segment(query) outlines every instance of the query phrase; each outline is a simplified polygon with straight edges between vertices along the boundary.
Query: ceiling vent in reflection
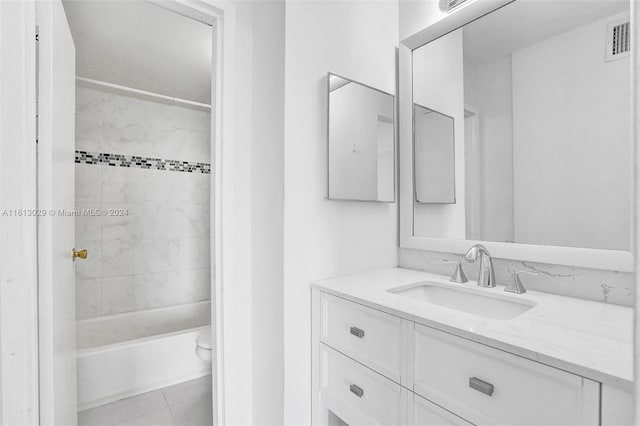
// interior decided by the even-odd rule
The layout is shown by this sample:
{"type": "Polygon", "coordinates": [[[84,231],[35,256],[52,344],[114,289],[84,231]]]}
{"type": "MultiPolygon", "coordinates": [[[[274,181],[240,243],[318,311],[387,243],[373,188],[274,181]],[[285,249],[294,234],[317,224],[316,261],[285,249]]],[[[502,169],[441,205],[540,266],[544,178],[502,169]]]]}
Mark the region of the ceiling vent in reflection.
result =
{"type": "Polygon", "coordinates": [[[607,25],[607,29],[606,60],[607,62],[623,58],[629,56],[631,47],[630,42],[630,21],[628,15],[627,17],[611,22],[607,25]]]}
{"type": "Polygon", "coordinates": [[[449,12],[453,9],[465,2],[467,0],[440,0],[439,3],[439,7],[442,12],[449,12]]]}

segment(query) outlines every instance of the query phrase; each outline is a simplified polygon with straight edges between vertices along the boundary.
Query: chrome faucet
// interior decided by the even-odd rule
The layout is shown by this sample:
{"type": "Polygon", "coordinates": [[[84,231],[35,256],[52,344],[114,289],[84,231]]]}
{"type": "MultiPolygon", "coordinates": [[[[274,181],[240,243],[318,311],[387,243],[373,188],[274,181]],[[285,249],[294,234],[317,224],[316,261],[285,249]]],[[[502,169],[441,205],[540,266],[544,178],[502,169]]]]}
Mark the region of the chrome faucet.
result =
{"type": "Polygon", "coordinates": [[[496,283],[493,265],[491,257],[486,247],[480,244],[475,244],[466,252],[465,257],[466,261],[475,262],[480,255],[480,269],[477,282],[477,285],[481,287],[495,287],[496,283]]]}

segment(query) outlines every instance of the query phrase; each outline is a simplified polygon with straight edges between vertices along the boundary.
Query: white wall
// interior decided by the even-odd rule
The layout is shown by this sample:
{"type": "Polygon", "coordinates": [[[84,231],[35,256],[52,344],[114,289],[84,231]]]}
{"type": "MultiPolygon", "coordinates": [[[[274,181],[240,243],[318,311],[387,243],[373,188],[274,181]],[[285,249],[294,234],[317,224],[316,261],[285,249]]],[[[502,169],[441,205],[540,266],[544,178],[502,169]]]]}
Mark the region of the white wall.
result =
{"type": "Polygon", "coordinates": [[[282,277],[284,100],[284,1],[225,2],[225,40],[233,43],[234,49],[226,52],[224,82],[227,93],[223,119],[224,125],[222,163],[216,179],[221,179],[224,190],[220,208],[223,214],[216,219],[223,221],[222,274],[224,278],[222,293],[224,340],[223,366],[225,425],[242,425],[282,424],[283,404],[283,281],[282,277]]]}
{"type": "Polygon", "coordinates": [[[285,114],[285,195],[284,262],[285,410],[284,423],[290,425],[309,425],[311,404],[310,337],[311,322],[309,281],[318,279],[397,265],[397,208],[395,204],[331,201],[325,200],[326,186],[326,73],[330,71],[391,93],[395,93],[395,59],[398,42],[398,7],[396,1],[290,1],[286,7],[285,114]]]}
{"type": "Polygon", "coordinates": [[[454,118],[455,162],[455,204],[414,204],[414,236],[465,239],[465,166],[463,56],[463,39],[461,30],[457,30],[413,51],[413,101],[423,106],[454,118]]]}
{"type": "Polygon", "coordinates": [[[513,53],[513,95],[515,240],[524,243],[622,250],[629,251],[631,177],[630,116],[628,112],[630,87],[628,58],[605,63],[605,28],[610,19],[600,20],[520,50],[513,53]]]}
{"type": "Polygon", "coordinates": [[[421,30],[449,15],[439,10],[439,0],[399,0],[399,39],[403,40],[421,30]]]}
{"type": "Polygon", "coordinates": [[[252,333],[254,382],[253,387],[253,425],[277,425],[283,422],[283,262],[283,208],[284,152],[284,107],[285,1],[262,1],[253,2],[253,25],[254,38],[252,52],[254,66],[252,115],[254,128],[251,160],[252,186],[252,253],[253,329],[252,333]]]}

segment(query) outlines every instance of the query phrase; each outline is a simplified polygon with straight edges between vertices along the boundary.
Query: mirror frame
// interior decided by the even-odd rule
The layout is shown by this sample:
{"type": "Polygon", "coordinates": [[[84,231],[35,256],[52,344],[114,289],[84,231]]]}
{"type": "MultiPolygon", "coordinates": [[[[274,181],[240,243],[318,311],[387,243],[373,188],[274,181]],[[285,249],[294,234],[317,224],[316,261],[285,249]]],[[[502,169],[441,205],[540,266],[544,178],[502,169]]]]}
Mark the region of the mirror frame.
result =
{"type": "MultiPolygon", "coordinates": [[[[635,232],[633,209],[636,200],[634,194],[629,194],[632,198],[630,216],[631,227],[629,237],[631,251],[625,251],[512,243],[471,240],[424,237],[414,235],[413,175],[413,82],[412,55],[414,50],[487,14],[518,0],[503,0],[477,1],[469,2],[439,21],[401,41],[399,49],[399,81],[398,85],[399,103],[398,127],[399,131],[399,145],[400,241],[399,246],[403,248],[460,254],[464,254],[471,245],[478,243],[484,244],[495,258],[579,267],[624,272],[634,272],[634,254],[635,248],[633,236],[635,232]]],[[[631,94],[635,89],[632,71],[630,75],[631,83],[631,94]]],[[[633,167],[633,154],[629,160],[629,167],[633,167]]],[[[633,135],[628,142],[633,146],[633,135]]]]}
{"type": "Polygon", "coordinates": [[[398,180],[397,176],[398,162],[398,114],[397,100],[395,95],[352,79],[343,76],[334,72],[328,71],[326,75],[326,88],[327,92],[326,97],[327,106],[326,113],[326,186],[325,199],[332,201],[348,201],[370,203],[395,204],[398,198],[398,180]],[[330,78],[332,75],[391,97],[393,108],[392,116],[393,122],[393,169],[392,173],[393,181],[393,196],[392,200],[374,200],[342,198],[330,197],[330,163],[331,159],[330,154],[330,97],[331,93],[330,82],[330,78]]]}

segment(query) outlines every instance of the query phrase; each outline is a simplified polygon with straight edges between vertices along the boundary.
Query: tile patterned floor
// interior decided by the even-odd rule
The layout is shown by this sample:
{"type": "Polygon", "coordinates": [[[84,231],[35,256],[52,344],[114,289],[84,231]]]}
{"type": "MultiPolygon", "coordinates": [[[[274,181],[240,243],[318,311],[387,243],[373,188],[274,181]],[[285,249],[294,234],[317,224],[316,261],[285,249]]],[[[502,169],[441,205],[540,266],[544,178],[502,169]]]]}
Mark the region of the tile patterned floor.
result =
{"type": "Polygon", "coordinates": [[[118,401],[78,413],[78,426],[211,426],[213,422],[212,409],[211,376],[204,377],[118,401]]]}

